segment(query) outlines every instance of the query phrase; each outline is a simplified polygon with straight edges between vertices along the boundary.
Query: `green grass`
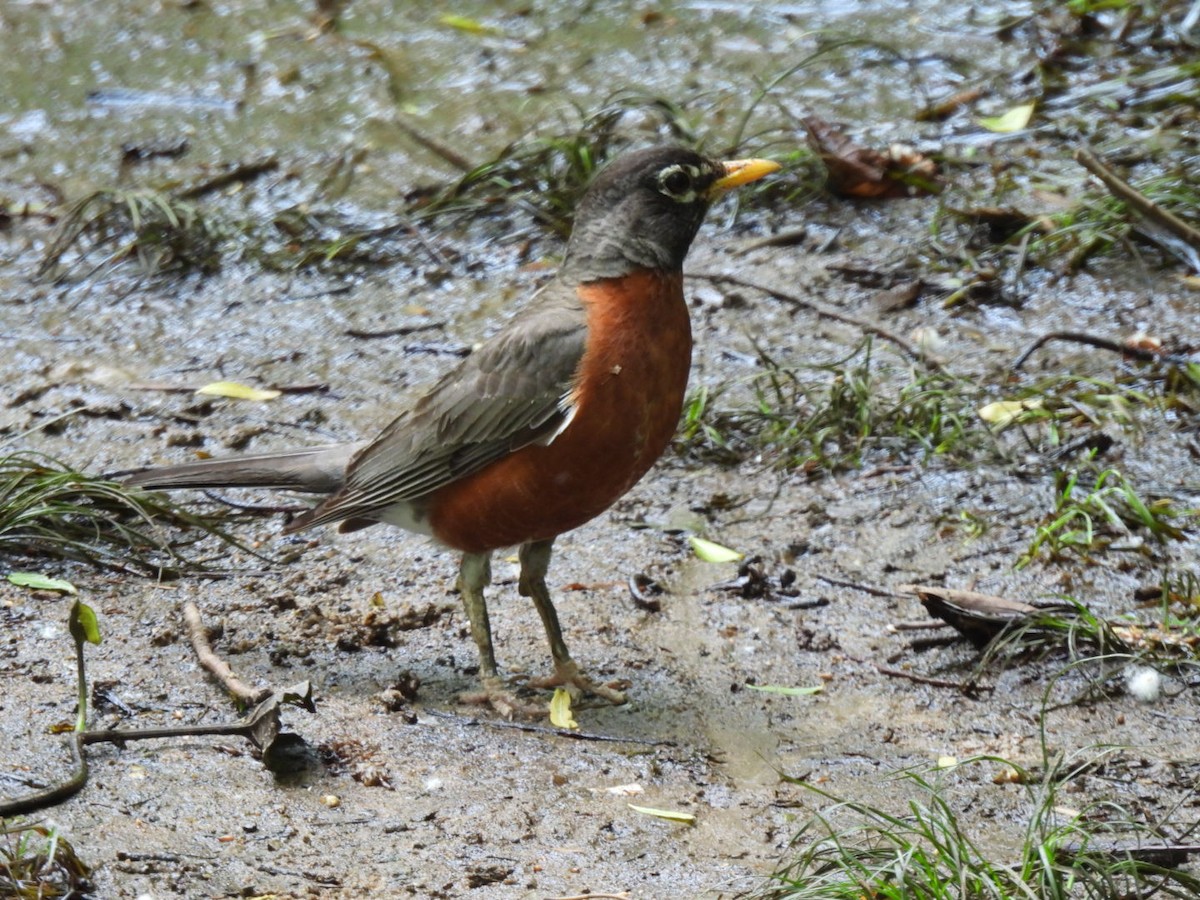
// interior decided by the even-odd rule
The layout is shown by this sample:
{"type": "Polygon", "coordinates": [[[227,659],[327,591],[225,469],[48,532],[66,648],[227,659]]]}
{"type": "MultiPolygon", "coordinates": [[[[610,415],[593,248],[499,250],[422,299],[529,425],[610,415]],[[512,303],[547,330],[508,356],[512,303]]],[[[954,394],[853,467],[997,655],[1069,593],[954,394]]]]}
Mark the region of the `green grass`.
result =
{"type": "Polygon", "coordinates": [[[973,386],[948,374],[918,371],[906,366],[881,364],[874,356],[870,339],[863,341],[840,360],[820,365],[782,365],[760,352],[762,371],[745,380],[711,390],[702,387],[692,394],[685,407],[681,443],[692,456],[729,462],[759,454],[779,468],[805,471],[813,474],[837,472],[861,465],[867,458],[876,463],[950,457],[963,463],[992,444],[990,434],[973,411],[978,400],[973,386]]]}
{"type": "Polygon", "coordinates": [[[90,868],[77,856],[72,844],[55,829],[39,825],[19,823],[10,825],[6,824],[0,831],[0,897],[18,900],[51,900],[58,898],[89,896],[92,889],[88,879],[90,868]]]}
{"type": "Polygon", "coordinates": [[[1124,474],[1112,467],[1097,471],[1089,456],[1082,468],[1058,473],[1056,477],[1055,506],[1038,525],[1033,539],[1018,561],[1018,569],[1041,556],[1060,561],[1070,554],[1088,558],[1108,548],[1116,541],[1147,537],[1153,541],[1184,540],[1187,529],[1200,522],[1200,510],[1183,508],[1171,497],[1146,498],[1139,493],[1124,474]]]}
{"type": "Polygon", "coordinates": [[[145,188],[100,190],[85,196],[67,211],[37,270],[39,277],[60,280],[71,276],[75,269],[84,269],[84,276],[131,258],[146,272],[198,270],[213,272],[220,266],[219,239],[215,230],[194,204],[180,199],[167,192],[145,188]]]}
{"type": "Polygon", "coordinates": [[[1039,773],[995,757],[974,758],[929,771],[902,770],[877,785],[870,803],[843,798],[807,782],[785,779],[806,789],[822,807],[799,828],[793,843],[795,858],[775,872],[769,885],[751,895],[756,900],[1041,900],[1112,900],[1119,897],[1195,898],[1200,890],[1200,879],[1185,869],[1175,869],[1143,858],[1131,847],[1166,844],[1157,822],[1146,822],[1136,814],[1135,771],[1123,772],[1112,785],[1110,772],[1122,768],[1114,748],[1097,748],[1047,762],[1039,773]],[[1017,807],[1018,847],[1002,850],[997,820],[977,812],[997,806],[1017,807]],[[1106,796],[1089,800],[1087,778],[1102,762],[1105,766],[1106,796]],[[1129,791],[1129,806],[1120,800],[1122,785],[1129,791]]]}
{"type": "Polygon", "coordinates": [[[55,459],[28,451],[0,456],[0,556],[33,560],[46,559],[79,561],[118,571],[132,570],[155,575],[175,574],[184,569],[205,567],[206,560],[189,555],[189,547],[210,535],[247,550],[220,527],[227,516],[192,513],[161,495],[130,488],[110,480],[74,471],[55,459]]]}

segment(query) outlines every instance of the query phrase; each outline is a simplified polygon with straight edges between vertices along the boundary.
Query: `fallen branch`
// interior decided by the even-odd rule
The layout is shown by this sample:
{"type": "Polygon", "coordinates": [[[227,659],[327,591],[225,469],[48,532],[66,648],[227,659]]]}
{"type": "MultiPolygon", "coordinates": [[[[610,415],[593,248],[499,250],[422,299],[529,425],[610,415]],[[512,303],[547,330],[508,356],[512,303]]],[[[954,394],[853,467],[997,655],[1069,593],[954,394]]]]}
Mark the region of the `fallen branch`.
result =
{"type": "Polygon", "coordinates": [[[1164,362],[1176,365],[1188,365],[1198,361],[1185,356],[1164,353],[1158,350],[1135,346],[1109,338],[1068,331],[1055,331],[1041,336],[1028,346],[1014,361],[1010,367],[1014,371],[1020,369],[1032,354],[1051,341],[1060,341],[1077,343],[1121,354],[1127,357],[1145,362],[1164,362]]]}
{"type": "Polygon", "coordinates": [[[207,194],[224,188],[236,183],[243,183],[278,169],[280,164],[277,158],[270,156],[265,158],[237,165],[229,170],[183,190],[176,195],[179,199],[188,200],[196,199],[207,194]]]}
{"type": "Polygon", "coordinates": [[[235,698],[239,704],[256,704],[264,700],[272,694],[271,688],[252,689],[239,679],[233,672],[230,666],[212,650],[199,610],[192,602],[184,604],[183,615],[189,639],[201,665],[220,682],[227,692],[235,698]]]}
{"type": "Polygon", "coordinates": [[[887,667],[877,663],[875,667],[878,672],[887,676],[905,679],[921,684],[942,688],[955,689],[967,695],[977,691],[990,692],[995,689],[991,686],[967,682],[960,682],[934,678],[887,667]]]}
{"type": "Polygon", "coordinates": [[[1101,161],[1086,146],[1075,150],[1074,158],[1077,162],[1102,181],[1113,195],[1126,203],[1139,214],[1182,240],[1195,250],[1200,251],[1200,232],[1159,205],[1118,176],[1114,171],[1101,161]]]}
{"type": "Polygon", "coordinates": [[[903,596],[903,594],[861,583],[829,577],[818,573],[812,577],[831,585],[850,588],[856,590],[875,596],[891,598],[899,597],[903,596]]]}
{"type": "Polygon", "coordinates": [[[369,339],[388,338],[407,335],[424,331],[441,329],[445,327],[445,322],[433,322],[424,324],[398,327],[374,331],[351,328],[344,331],[347,336],[362,339],[369,339]]]}
{"type": "Polygon", "coordinates": [[[1175,868],[1188,862],[1191,855],[1200,854],[1200,845],[1192,844],[1147,844],[1120,842],[1109,845],[1100,845],[1090,842],[1086,844],[1073,842],[1055,847],[1055,858],[1070,865],[1081,858],[1100,856],[1116,859],[1131,859],[1140,863],[1167,868],[1175,868]]]}

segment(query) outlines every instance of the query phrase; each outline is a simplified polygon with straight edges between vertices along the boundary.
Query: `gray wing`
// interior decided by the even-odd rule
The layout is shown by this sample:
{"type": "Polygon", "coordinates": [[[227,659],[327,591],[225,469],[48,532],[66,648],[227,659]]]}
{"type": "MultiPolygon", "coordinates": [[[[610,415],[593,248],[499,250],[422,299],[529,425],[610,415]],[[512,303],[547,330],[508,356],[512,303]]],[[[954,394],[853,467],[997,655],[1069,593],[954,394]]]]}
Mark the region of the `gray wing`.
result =
{"type": "Polygon", "coordinates": [[[291,530],[352,518],[366,518],[396,503],[418,499],[528,444],[550,441],[571,415],[570,400],[586,341],[586,314],[574,290],[555,281],[543,288],[532,304],[459,366],[440,380],[419,400],[390,424],[350,462],[343,488],[291,524],[291,530]]]}

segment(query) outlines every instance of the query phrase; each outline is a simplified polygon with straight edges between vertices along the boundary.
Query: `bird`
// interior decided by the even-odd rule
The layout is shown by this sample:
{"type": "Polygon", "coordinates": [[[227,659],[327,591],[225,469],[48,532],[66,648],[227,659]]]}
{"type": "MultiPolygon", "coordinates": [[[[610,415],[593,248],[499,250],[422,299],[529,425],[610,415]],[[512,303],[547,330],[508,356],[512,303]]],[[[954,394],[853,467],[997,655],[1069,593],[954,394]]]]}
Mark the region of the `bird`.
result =
{"type": "Polygon", "coordinates": [[[256,487],[324,494],[324,499],[282,527],[284,534],[337,522],[342,533],[384,522],[426,536],[461,553],[457,586],[479,657],[480,689],[465,698],[486,704],[505,717],[535,712],[510,690],[497,665],[484,591],[491,581],[491,556],[498,549],[518,547],[520,593],[533,601],[548,638],[554,674],[526,682],[534,688],[563,687],[577,700],[586,695],[616,705],[627,702],[623,692],[589,678],[569,653],[546,582],[554,539],[603,513],[642,477],[666,449],[679,423],[691,364],[692,336],[683,286],[683,263],[711,203],[728,191],[779,170],[777,162],[758,158],[718,160],[678,146],[657,146],[625,153],[600,170],[580,200],[559,270],[507,324],[397,414],[372,441],[206,460],[135,470],[125,483],[149,490],[256,487]]]}

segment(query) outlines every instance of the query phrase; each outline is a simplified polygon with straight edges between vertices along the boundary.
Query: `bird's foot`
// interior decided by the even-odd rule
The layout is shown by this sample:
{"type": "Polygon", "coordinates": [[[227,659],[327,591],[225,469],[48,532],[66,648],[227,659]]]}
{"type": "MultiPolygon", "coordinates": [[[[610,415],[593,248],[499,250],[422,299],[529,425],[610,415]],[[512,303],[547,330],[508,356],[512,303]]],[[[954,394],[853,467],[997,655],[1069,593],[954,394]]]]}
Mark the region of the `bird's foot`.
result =
{"type": "Polygon", "coordinates": [[[489,706],[507,720],[518,718],[539,718],[546,715],[546,704],[535,704],[521,701],[508,686],[504,679],[497,675],[481,678],[481,690],[466,692],[459,695],[459,700],[464,703],[489,706]]]}
{"type": "Polygon", "coordinates": [[[627,701],[626,694],[609,685],[597,683],[583,674],[574,660],[569,659],[564,662],[556,662],[554,674],[528,680],[527,685],[533,688],[547,688],[564,687],[570,694],[574,702],[585,696],[594,697],[613,705],[624,705],[627,701]]]}

